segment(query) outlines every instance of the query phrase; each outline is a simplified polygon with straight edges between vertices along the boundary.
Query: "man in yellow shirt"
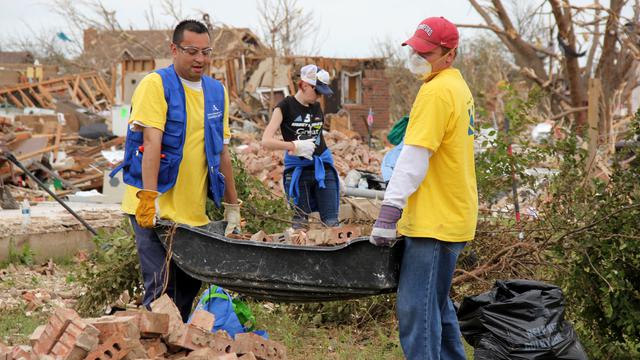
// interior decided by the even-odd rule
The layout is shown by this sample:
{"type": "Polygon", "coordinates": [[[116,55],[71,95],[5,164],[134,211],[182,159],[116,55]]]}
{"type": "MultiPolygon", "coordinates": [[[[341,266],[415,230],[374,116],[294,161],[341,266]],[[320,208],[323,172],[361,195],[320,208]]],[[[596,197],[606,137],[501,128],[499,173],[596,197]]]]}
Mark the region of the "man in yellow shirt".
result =
{"type": "Polygon", "coordinates": [[[401,345],[407,359],[465,359],[457,318],[449,293],[457,258],[467,242],[474,238],[477,216],[477,192],[473,146],[474,134],[474,102],[470,91],[460,72],[452,66],[458,45],[459,36],[456,26],[440,16],[422,20],[412,37],[403,44],[411,47],[409,69],[424,80],[412,107],[403,146],[386,191],[384,201],[370,238],[372,244],[391,246],[396,242],[396,231],[404,236],[404,251],[398,288],[397,307],[401,345]]]}
{"type": "Polygon", "coordinates": [[[202,226],[210,222],[206,214],[207,195],[218,205],[225,205],[226,234],[240,227],[240,205],[237,198],[228,146],[230,135],[228,124],[228,96],[223,84],[203,74],[209,63],[212,51],[207,26],[195,20],[186,20],[179,23],[174,31],[171,46],[174,65],[148,74],[140,83],[133,94],[129,129],[125,145],[125,159],[122,166],[127,187],[122,206],[123,211],[129,214],[134,230],[145,290],[143,304],[147,306],[165,292],[174,300],[184,320],[188,319],[193,301],[201,285],[200,281],[190,277],[171,261],[168,270],[166,266],[166,252],[153,229],[157,217],[193,226],[202,226]]]}

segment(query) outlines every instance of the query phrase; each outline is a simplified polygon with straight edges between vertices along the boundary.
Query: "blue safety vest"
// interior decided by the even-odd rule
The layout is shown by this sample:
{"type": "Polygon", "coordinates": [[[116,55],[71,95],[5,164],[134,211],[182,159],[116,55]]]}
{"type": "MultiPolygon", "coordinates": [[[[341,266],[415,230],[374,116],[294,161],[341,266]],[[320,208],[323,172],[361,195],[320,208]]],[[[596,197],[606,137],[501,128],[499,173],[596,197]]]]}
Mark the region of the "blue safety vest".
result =
{"type": "MultiPolygon", "coordinates": [[[[171,189],[175,184],[182,158],[186,132],[186,125],[187,119],[185,93],[181,80],[172,66],[155,71],[162,77],[165,99],[168,106],[165,126],[162,139],[160,166],[158,177],[158,192],[163,193],[171,189]]],[[[224,177],[219,171],[220,157],[223,147],[223,140],[224,88],[220,82],[208,76],[202,76],[202,83],[204,98],[204,118],[205,150],[208,168],[208,195],[219,208],[224,192],[224,177]]],[[[123,170],[123,179],[126,184],[142,189],[142,152],[138,150],[143,144],[143,133],[139,131],[133,131],[129,127],[125,143],[125,156],[123,162],[110,173],[111,178],[121,169],[123,170]]]]}

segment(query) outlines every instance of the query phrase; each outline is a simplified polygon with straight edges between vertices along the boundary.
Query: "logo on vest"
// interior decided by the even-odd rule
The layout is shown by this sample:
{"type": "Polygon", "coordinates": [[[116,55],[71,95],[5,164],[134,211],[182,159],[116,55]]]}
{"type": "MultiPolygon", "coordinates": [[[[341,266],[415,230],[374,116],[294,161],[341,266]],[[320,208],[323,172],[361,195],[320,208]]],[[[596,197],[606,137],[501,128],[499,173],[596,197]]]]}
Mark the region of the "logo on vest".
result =
{"type": "Polygon", "coordinates": [[[222,116],[222,110],[221,112],[215,104],[212,106],[211,113],[210,111],[207,115],[207,119],[209,119],[218,118],[222,116]]]}

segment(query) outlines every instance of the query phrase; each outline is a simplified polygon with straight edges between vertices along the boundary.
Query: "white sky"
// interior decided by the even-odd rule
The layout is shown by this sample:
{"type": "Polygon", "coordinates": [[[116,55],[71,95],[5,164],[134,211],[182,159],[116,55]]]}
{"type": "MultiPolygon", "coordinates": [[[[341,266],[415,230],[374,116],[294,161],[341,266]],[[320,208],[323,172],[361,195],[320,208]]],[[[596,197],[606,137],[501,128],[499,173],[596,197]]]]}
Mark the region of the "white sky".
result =
{"type": "MultiPolygon", "coordinates": [[[[320,46],[312,46],[313,39],[308,39],[303,49],[317,48],[321,56],[348,57],[368,57],[376,55],[376,43],[383,41],[390,41],[398,46],[411,35],[419,22],[428,16],[443,16],[455,23],[478,24],[482,22],[480,17],[466,0],[298,0],[299,4],[310,10],[316,17],[320,25],[318,37],[320,46]]],[[[71,30],[66,29],[65,20],[51,10],[53,0],[0,0],[0,45],[6,44],[9,39],[25,35],[32,31],[39,34],[51,32],[52,36],[60,30],[71,36],[71,30]]],[[[183,16],[200,18],[200,11],[208,12],[214,22],[221,22],[231,26],[250,28],[260,36],[261,32],[257,8],[258,0],[172,0],[176,4],[181,4],[183,16]]],[[[116,11],[116,17],[123,27],[141,29],[148,28],[145,14],[150,8],[151,3],[155,3],[154,12],[159,22],[169,28],[175,26],[175,21],[167,15],[160,4],[163,0],[101,0],[106,8],[116,11]]],[[[543,0],[503,0],[506,7],[517,3],[519,8],[537,6],[543,0]]],[[[478,32],[487,30],[461,29],[461,44],[478,32]]],[[[593,3],[593,0],[571,0],[571,4],[582,5],[593,3]]],[[[629,5],[623,12],[623,16],[631,16],[629,5]]],[[[84,0],[64,0],[76,4],[84,0]]]]}
{"type": "MultiPolygon", "coordinates": [[[[323,56],[348,57],[366,57],[375,55],[376,42],[388,39],[397,42],[398,46],[411,35],[419,22],[428,16],[443,16],[455,23],[480,23],[480,18],[466,0],[449,0],[443,1],[415,0],[298,0],[299,4],[311,10],[319,20],[321,45],[318,53],[323,56]]],[[[51,1],[37,0],[0,0],[0,43],[5,43],[8,39],[33,30],[39,33],[50,30],[53,35],[60,30],[65,32],[65,21],[51,10],[51,1]]],[[[182,4],[182,15],[198,15],[200,9],[209,13],[214,21],[237,27],[248,27],[261,36],[257,7],[257,0],[212,0],[206,1],[191,0],[173,1],[182,4]]],[[[139,29],[146,27],[145,11],[149,9],[151,0],[103,0],[104,7],[116,11],[116,17],[123,26],[139,29]]],[[[160,5],[155,5],[154,12],[161,22],[170,26],[173,22],[164,12],[160,5]]],[[[466,35],[470,30],[462,30],[462,37],[466,35]]],[[[312,44],[305,44],[304,49],[310,49],[312,44]]]]}

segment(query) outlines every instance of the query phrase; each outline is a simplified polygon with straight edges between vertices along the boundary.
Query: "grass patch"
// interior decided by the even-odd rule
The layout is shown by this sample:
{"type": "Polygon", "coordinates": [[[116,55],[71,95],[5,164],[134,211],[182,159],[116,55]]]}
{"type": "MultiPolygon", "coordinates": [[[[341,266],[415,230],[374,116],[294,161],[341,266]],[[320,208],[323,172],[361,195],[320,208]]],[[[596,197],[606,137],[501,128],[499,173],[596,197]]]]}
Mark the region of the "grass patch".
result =
{"type": "Polygon", "coordinates": [[[0,338],[3,343],[10,345],[25,345],[29,343],[29,337],[38,326],[43,324],[48,320],[48,315],[40,312],[34,312],[31,316],[27,316],[23,307],[10,310],[4,309],[0,310],[0,338]]]}
{"type": "Polygon", "coordinates": [[[318,317],[301,315],[294,305],[251,302],[249,304],[255,315],[259,328],[265,328],[271,339],[281,342],[287,349],[288,359],[296,360],[347,359],[351,360],[364,359],[403,359],[402,351],[400,347],[397,332],[397,323],[393,317],[387,317],[377,322],[370,321],[361,327],[356,325],[329,323],[318,323],[318,317]]]}
{"type": "MultiPolygon", "coordinates": [[[[304,313],[301,309],[309,309],[316,305],[273,304],[266,302],[252,301],[248,302],[255,316],[259,329],[266,329],[271,339],[281,342],[287,349],[287,358],[294,360],[319,360],[328,359],[361,360],[387,360],[404,359],[398,336],[398,326],[392,307],[383,313],[377,313],[374,319],[363,320],[362,315],[355,319],[338,319],[322,320],[327,318],[327,311],[337,309],[341,307],[353,307],[353,303],[364,303],[355,306],[359,308],[350,314],[361,314],[361,308],[377,300],[358,300],[322,304],[317,311],[304,313]]],[[[463,341],[467,358],[473,360],[473,348],[463,341]]]]}

